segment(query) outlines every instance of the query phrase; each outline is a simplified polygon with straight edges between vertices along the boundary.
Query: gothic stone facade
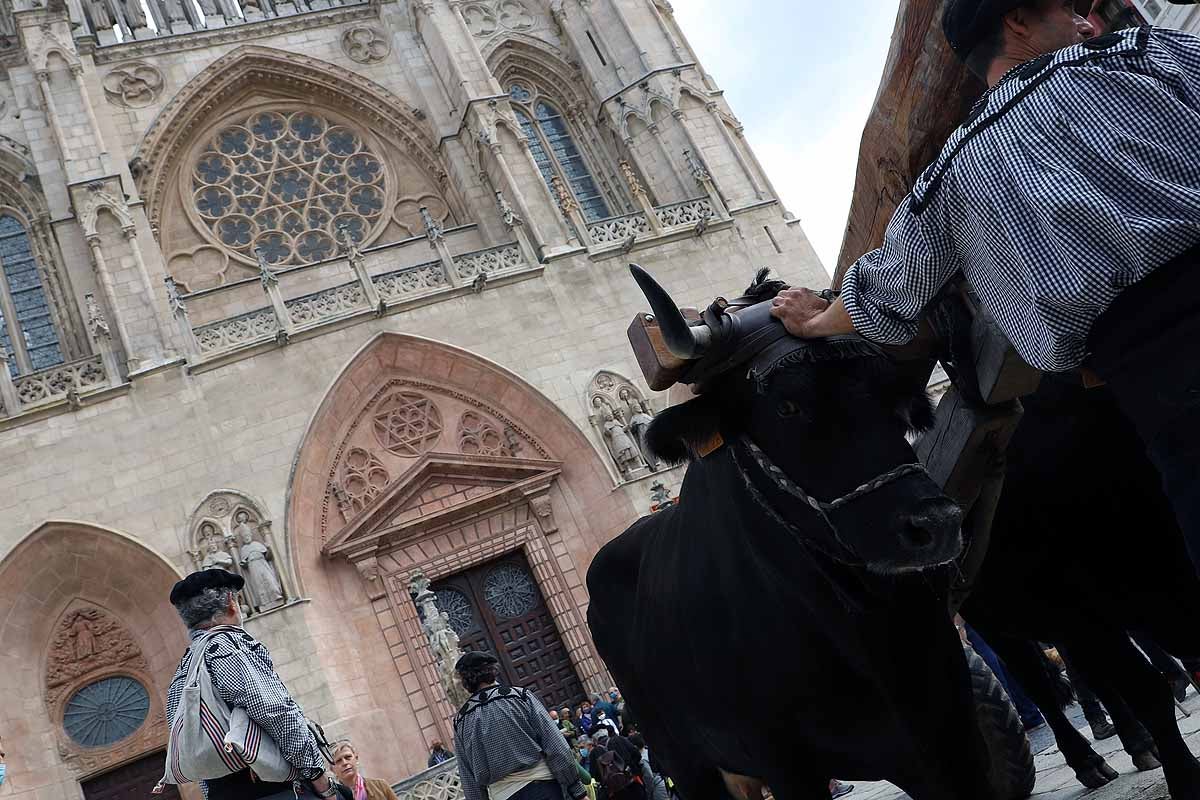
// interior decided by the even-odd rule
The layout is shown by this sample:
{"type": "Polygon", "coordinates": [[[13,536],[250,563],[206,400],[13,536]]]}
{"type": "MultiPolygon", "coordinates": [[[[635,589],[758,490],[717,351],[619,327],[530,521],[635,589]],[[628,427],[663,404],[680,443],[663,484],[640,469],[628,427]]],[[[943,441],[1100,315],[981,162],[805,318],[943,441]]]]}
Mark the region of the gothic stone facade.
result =
{"type": "Polygon", "coordinates": [[[800,227],[782,210],[729,105],[661,0],[2,0],[0,15],[0,724],[10,769],[0,796],[44,800],[102,796],[153,772],[164,742],[164,694],[186,637],[166,598],[173,580],[202,564],[244,571],[246,626],[266,643],[299,703],[332,734],[354,737],[371,774],[396,781],[422,768],[430,741],[449,738],[450,705],[407,583],[417,568],[432,581],[461,635],[505,649],[517,677],[541,670],[518,646],[556,648],[549,690],[571,692],[609,685],[586,629],[586,570],[595,551],[680,480],[641,453],[635,433],[667,399],[646,389],[623,332],[643,302],[625,269],[629,260],[644,263],[680,298],[698,304],[742,288],[756,267],[771,266],[792,282],[817,286],[826,280],[800,227]]]}

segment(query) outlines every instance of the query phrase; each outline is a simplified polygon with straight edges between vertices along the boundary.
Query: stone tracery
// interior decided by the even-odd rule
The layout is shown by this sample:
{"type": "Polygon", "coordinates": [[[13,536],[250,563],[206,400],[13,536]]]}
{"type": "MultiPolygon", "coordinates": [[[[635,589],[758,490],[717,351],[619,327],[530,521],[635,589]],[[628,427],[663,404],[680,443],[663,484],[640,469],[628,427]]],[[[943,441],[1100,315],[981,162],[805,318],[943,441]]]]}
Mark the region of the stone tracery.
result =
{"type": "Polygon", "coordinates": [[[307,110],[284,109],[262,110],[227,121],[209,138],[194,162],[191,185],[193,205],[206,230],[218,243],[249,259],[257,250],[272,265],[310,263],[332,257],[337,251],[336,238],[340,227],[358,244],[376,236],[382,220],[388,181],[383,163],[363,134],[350,125],[307,110]]]}

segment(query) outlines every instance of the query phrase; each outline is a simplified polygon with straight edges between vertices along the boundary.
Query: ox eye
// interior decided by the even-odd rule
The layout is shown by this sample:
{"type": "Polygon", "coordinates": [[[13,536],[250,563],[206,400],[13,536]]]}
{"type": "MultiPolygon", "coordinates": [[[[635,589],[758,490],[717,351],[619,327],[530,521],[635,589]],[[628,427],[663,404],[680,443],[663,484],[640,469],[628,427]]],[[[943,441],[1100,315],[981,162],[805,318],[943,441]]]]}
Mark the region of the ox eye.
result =
{"type": "Polygon", "coordinates": [[[777,411],[780,417],[787,418],[803,415],[801,404],[791,400],[783,400],[779,405],[777,411]]]}

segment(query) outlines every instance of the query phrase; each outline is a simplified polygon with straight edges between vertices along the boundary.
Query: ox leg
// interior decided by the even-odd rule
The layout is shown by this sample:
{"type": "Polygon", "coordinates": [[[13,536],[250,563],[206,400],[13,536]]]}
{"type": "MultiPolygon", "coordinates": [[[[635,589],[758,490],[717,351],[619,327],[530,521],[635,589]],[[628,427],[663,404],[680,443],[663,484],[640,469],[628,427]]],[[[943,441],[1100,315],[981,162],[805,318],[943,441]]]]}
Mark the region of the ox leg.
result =
{"type": "Polygon", "coordinates": [[[990,640],[994,649],[1004,661],[1010,674],[1022,687],[1042,712],[1068,765],[1074,770],[1077,780],[1089,789],[1096,789],[1116,778],[1117,774],[1091,746],[1087,739],[1073,726],[1061,709],[1051,676],[1046,672],[1038,646],[1034,642],[1001,635],[985,634],[990,640]]]}
{"type": "Polygon", "coordinates": [[[1077,656],[1075,664],[1107,705],[1110,699],[1105,694],[1119,693],[1154,739],[1171,795],[1176,798],[1200,798],[1200,764],[1191,753],[1179,731],[1175,718],[1173,698],[1170,689],[1161,676],[1137,650],[1124,632],[1117,631],[1112,633],[1088,637],[1072,643],[1070,651],[1077,656]]]}

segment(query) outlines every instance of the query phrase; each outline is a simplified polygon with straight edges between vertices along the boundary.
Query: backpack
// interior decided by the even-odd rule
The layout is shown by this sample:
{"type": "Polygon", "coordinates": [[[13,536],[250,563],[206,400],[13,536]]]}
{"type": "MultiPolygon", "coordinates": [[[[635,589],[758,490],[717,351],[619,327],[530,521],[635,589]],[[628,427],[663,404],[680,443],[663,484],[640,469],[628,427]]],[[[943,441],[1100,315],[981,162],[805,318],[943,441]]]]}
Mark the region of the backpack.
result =
{"type": "Polygon", "coordinates": [[[621,792],[629,786],[633,779],[622,759],[613,750],[606,750],[597,760],[599,782],[603,785],[607,794],[611,797],[621,792]]]}

